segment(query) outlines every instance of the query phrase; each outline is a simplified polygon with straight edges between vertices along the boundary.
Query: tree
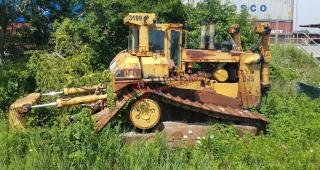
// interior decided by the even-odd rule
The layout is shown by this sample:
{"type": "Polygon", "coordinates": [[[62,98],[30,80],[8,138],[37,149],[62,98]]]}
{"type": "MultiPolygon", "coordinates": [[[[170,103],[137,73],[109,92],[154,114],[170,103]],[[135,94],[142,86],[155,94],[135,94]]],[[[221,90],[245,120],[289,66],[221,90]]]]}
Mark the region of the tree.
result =
{"type": "Polygon", "coordinates": [[[198,3],[195,9],[189,5],[187,9],[188,19],[188,26],[190,31],[188,33],[188,43],[187,48],[199,48],[200,30],[200,22],[204,22],[208,23],[213,22],[215,23],[215,40],[216,48],[220,48],[221,41],[229,40],[230,38],[227,31],[228,27],[234,23],[235,23],[236,14],[235,7],[230,4],[221,5],[220,0],[205,0],[205,1],[198,3]]]}
{"type": "Polygon", "coordinates": [[[46,0],[24,0],[24,3],[27,9],[24,14],[24,16],[29,23],[31,24],[34,29],[33,38],[34,43],[38,46],[48,45],[47,44],[48,42],[52,31],[51,26],[55,21],[62,20],[62,18],[68,18],[72,17],[72,11],[73,5],[76,3],[72,0],[54,0],[49,2],[46,0]]]}
{"type": "Polygon", "coordinates": [[[241,33],[242,43],[245,50],[247,50],[250,45],[256,40],[256,36],[253,30],[253,23],[249,19],[249,15],[247,11],[244,11],[239,15],[236,14],[236,7],[230,3],[227,3],[222,5],[219,0],[205,0],[197,4],[196,8],[189,5],[186,9],[188,15],[187,19],[187,23],[189,31],[187,35],[188,39],[187,48],[199,48],[200,30],[200,23],[204,21],[205,22],[209,23],[213,21],[215,24],[216,33],[215,34],[215,40],[216,48],[220,48],[220,45],[222,41],[230,40],[230,37],[227,31],[229,26],[233,24],[239,24],[241,27],[241,33]]]}
{"type": "Polygon", "coordinates": [[[17,17],[22,15],[24,11],[25,7],[24,1],[16,0],[18,1],[12,0],[2,0],[0,3],[0,65],[5,55],[6,46],[7,36],[7,29],[10,23],[14,23],[16,21],[17,17]]]}
{"type": "Polygon", "coordinates": [[[79,9],[76,15],[66,18],[62,21],[58,21],[54,24],[55,31],[54,36],[55,44],[55,48],[62,56],[67,56],[78,49],[83,45],[89,45],[94,51],[95,56],[93,59],[93,64],[95,69],[106,69],[115,55],[127,47],[127,42],[128,28],[123,23],[123,19],[129,12],[148,12],[156,13],[159,22],[178,22],[183,23],[186,19],[185,7],[180,0],[156,0],[152,1],[140,0],[99,0],[91,1],[87,0],[77,1],[76,5],[79,9]]]}
{"type": "Polygon", "coordinates": [[[9,0],[3,0],[1,4],[0,2],[0,64],[2,64],[2,61],[4,57],[5,48],[6,34],[7,29],[10,19],[14,18],[14,14],[12,6],[12,4],[7,1],[9,0]]]}
{"type": "Polygon", "coordinates": [[[240,15],[238,15],[235,22],[239,24],[241,27],[241,39],[242,45],[244,50],[248,50],[253,44],[253,42],[258,42],[258,37],[253,30],[254,22],[254,21],[249,19],[250,15],[247,9],[245,9],[241,11],[240,15]]]}

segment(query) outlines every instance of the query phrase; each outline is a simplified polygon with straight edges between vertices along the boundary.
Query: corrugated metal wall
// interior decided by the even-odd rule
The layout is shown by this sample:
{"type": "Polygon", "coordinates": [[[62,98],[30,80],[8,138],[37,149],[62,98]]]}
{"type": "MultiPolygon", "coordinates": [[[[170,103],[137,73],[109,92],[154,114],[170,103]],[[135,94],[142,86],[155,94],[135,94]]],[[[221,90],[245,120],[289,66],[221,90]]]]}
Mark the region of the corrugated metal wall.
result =
{"type": "Polygon", "coordinates": [[[224,4],[229,2],[237,6],[237,12],[240,13],[242,9],[247,8],[250,14],[250,15],[258,21],[276,21],[274,20],[283,21],[289,21],[293,20],[294,0],[221,0],[221,3],[224,4]]]}
{"type": "MultiPolygon", "coordinates": [[[[270,25],[271,30],[272,28],[271,34],[289,34],[293,32],[293,25],[292,21],[277,21],[279,22],[274,21],[270,21],[268,22],[270,25]]],[[[258,21],[257,23],[259,23],[258,21]]]]}

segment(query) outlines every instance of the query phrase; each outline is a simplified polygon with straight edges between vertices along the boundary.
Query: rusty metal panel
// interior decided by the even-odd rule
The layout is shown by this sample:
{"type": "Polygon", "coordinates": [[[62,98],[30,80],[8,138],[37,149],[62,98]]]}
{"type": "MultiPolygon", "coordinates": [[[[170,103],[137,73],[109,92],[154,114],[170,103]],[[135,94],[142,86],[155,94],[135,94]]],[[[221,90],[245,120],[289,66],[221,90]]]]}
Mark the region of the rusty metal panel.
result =
{"type": "MultiPolygon", "coordinates": [[[[259,124],[259,126],[264,127],[268,124],[268,120],[263,116],[257,113],[246,110],[241,109],[238,102],[237,98],[232,98],[218,94],[213,91],[207,90],[191,90],[175,88],[172,87],[162,92],[157,91],[157,89],[145,88],[147,89],[136,89],[135,93],[142,93],[147,95],[157,100],[162,102],[180,107],[186,108],[192,111],[198,112],[213,118],[218,119],[229,121],[236,121],[253,123],[255,122],[259,124]]],[[[111,111],[107,110],[102,111],[97,117],[96,115],[97,131],[98,131],[104,127],[106,123],[108,123],[125,104],[130,98],[131,94],[127,94],[122,98],[117,100],[115,109],[111,111]]],[[[192,75],[184,78],[184,80],[194,79],[192,75]]],[[[255,96],[244,96],[249,98],[254,101],[255,96]]],[[[198,75],[198,80],[202,77],[198,75]]],[[[253,101],[249,102],[252,103],[253,101]]]]}
{"type": "MultiPolygon", "coordinates": [[[[274,21],[270,21],[268,22],[270,25],[271,30],[272,28],[271,34],[289,34],[293,32],[293,22],[291,21],[277,21],[279,22],[274,21]]],[[[256,22],[259,23],[261,22],[256,22]]]]}
{"type": "Polygon", "coordinates": [[[175,97],[169,94],[169,93],[165,94],[161,93],[156,93],[151,91],[151,93],[158,95],[160,97],[164,97],[162,98],[157,98],[160,100],[171,103],[172,104],[182,104],[191,106],[193,110],[202,112],[205,110],[212,112],[208,114],[209,116],[222,119],[228,119],[232,120],[233,119],[242,120],[261,121],[265,123],[268,123],[268,121],[264,116],[260,115],[257,113],[235,108],[219,106],[212,103],[208,104],[209,103],[199,103],[197,100],[190,103],[189,104],[190,100],[187,101],[189,102],[184,102],[181,100],[186,100],[179,97],[175,97]],[[168,101],[162,100],[165,98],[170,100],[168,101]],[[219,108],[220,110],[216,109],[219,108]],[[205,105],[204,107],[202,106],[205,105]]]}
{"type": "Polygon", "coordinates": [[[189,49],[183,49],[182,52],[182,61],[185,62],[238,62],[239,60],[239,56],[235,56],[230,54],[231,53],[224,53],[220,51],[208,50],[189,49]]]}

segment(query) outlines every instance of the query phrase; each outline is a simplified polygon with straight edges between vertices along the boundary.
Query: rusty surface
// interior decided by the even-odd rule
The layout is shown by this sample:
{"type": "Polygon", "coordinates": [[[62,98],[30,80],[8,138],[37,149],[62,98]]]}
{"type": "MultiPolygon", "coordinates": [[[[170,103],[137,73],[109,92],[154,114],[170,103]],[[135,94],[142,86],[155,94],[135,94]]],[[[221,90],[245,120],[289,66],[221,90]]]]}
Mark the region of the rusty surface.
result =
{"type": "MultiPolygon", "coordinates": [[[[104,110],[102,114],[97,118],[97,131],[101,130],[135,94],[139,93],[144,94],[149,97],[153,98],[158,101],[171,105],[173,105],[179,108],[183,108],[192,111],[211,117],[211,118],[227,122],[231,121],[248,125],[253,125],[257,127],[262,130],[265,130],[268,120],[263,116],[257,113],[246,110],[241,109],[236,99],[224,96],[211,91],[206,91],[200,90],[196,91],[192,90],[180,89],[173,88],[171,87],[164,90],[163,89],[159,90],[159,87],[152,89],[145,85],[143,89],[136,89],[130,93],[121,94],[116,102],[116,107],[112,110],[104,110]]],[[[190,80],[191,81],[203,79],[204,77],[202,74],[200,75],[193,74],[195,75],[182,76],[178,76],[167,79],[166,82],[181,80],[186,81],[190,80]]]]}
{"type": "MultiPolygon", "coordinates": [[[[177,146],[181,145],[185,146],[186,145],[193,146],[200,143],[202,139],[210,137],[209,135],[212,133],[221,133],[211,130],[212,126],[207,124],[198,123],[194,123],[190,124],[182,122],[161,122],[156,128],[160,135],[164,136],[169,146],[177,146]]],[[[157,133],[148,133],[144,134],[133,132],[129,132],[122,135],[125,143],[128,144],[132,144],[136,142],[143,141],[153,141],[156,137],[157,133]]],[[[236,125],[232,125],[235,127],[238,134],[241,137],[247,134],[256,135],[260,134],[257,128],[252,126],[236,125]]]]}
{"type": "Polygon", "coordinates": [[[147,87],[147,83],[163,83],[164,85],[163,84],[164,87],[171,83],[175,83],[175,81],[182,81],[177,85],[181,84],[185,84],[183,83],[193,81],[204,80],[206,79],[206,75],[205,74],[200,72],[200,73],[190,75],[186,74],[171,77],[163,78],[158,77],[143,79],[134,79],[128,80],[122,79],[124,80],[119,80],[115,81],[114,86],[115,92],[117,93],[129,86],[134,88],[135,89],[145,88],[147,87]]]}
{"type": "Polygon", "coordinates": [[[239,51],[232,51],[229,53],[233,56],[238,56],[238,57],[245,52],[239,51]]]}
{"type": "Polygon", "coordinates": [[[15,129],[24,130],[25,128],[25,123],[27,119],[27,115],[29,110],[28,106],[30,106],[34,104],[40,100],[41,94],[39,93],[32,93],[27,96],[23,98],[19,99],[13,103],[10,107],[8,117],[9,125],[11,129],[15,129]]]}
{"type": "Polygon", "coordinates": [[[147,87],[147,88],[142,89],[134,91],[135,92],[124,94],[120,100],[116,101],[116,107],[112,110],[106,109],[94,115],[97,125],[96,132],[100,131],[119,111],[132,97],[134,94],[133,93],[143,93],[155,98],[157,100],[172,105],[174,105],[180,108],[183,108],[203,114],[218,120],[227,121],[241,122],[241,123],[257,125],[258,129],[264,130],[269,121],[263,116],[257,113],[246,110],[240,109],[236,102],[236,101],[231,100],[215,94],[213,92],[211,95],[207,92],[198,92],[191,94],[185,92],[182,96],[179,92],[172,94],[168,92],[164,93],[147,87]],[[201,97],[190,97],[190,95],[198,95],[203,93],[202,99],[201,97]],[[216,99],[214,100],[210,100],[210,96],[216,99]],[[234,107],[230,107],[232,106],[232,102],[234,103],[234,107]],[[208,98],[205,97],[207,93],[208,98]],[[224,103],[229,101],[231,103],[224,103]]]}
{"type": "Polygon", "coordinates": [[[41,96],[41,94],[39,93],[32,93],[23,98],[17,100],[9,107],[12,109],[20,109],[24,107],[26,105],[32,105],[39,101],[39,100],[41,96]]]}
{"type": "Polygon", "coordinates": [[[98,132],[117,114],[120,110],[133,96],[133,94],[129,93],[127,93],[120,99],[116,101],[114,109],[111,110],[107,108],[93,115],[94,120],[96,120],[96,132],[98,132]]]}
{"type": "Polygon", "coordinates": [[[229,53],[224,53],[220,51],[216,50],[208,50],[190,49],[183,49],[182,53],[184,62],[239,62],[239,56],[233,55],[232,55],[229,53]]]}
{"type": "Polygon", "coordinates": [[[203,103],[220,105],[221,106],[228,106],[234,108],[241,108],[241,107],[236,98],[232,98],[224,95],[219,94],[211,90],[193,90],[174,88],[172,88],[167,90],[167,92],[172,95],[180,97],[183,99],[187,99],[193,101],[197,101],[203,103]]]}
{"type": "Polygon", "coordinates": [[[239,91],[238,95],[240,96],[238,98],[239,104],[240,102],[243,108],[248,108],[252,106],[258,106],[260,104],[261,100],[261,96],[254,96],[246,92],[239,91]]]}
{"type": "Polygon", "coordinates": [[[90,93],[94,93],[98,90],[101,90],[106,88],[101,84],[98,85],[92,86],[76,88],[64,88],[63,91],[64,95],[72,95],[81,94],[90,93]]]}
{"type": "Polygon", "coordinates": [[[166,93],[158,92],[148,88],[148,89],[144,91],[144,93],[148,93],[156,99],[165,103],[179,107],[183,107],[188,109],[199,113],[204,114],[215,119],[223,121],[228,121],[239,122],[250,125],[254,124],[255,125],[261,130],[265,130],[267,123],[268,125],[268,120],[263,116],[257,113],[246,110],[241,109],[222,106],[210,103],[211,104],[205,103],[201,103],[197,101],[191,101],[188,99],[182,99],[182,98],[178,96],[174,96],[168,93],[166,93]]]}

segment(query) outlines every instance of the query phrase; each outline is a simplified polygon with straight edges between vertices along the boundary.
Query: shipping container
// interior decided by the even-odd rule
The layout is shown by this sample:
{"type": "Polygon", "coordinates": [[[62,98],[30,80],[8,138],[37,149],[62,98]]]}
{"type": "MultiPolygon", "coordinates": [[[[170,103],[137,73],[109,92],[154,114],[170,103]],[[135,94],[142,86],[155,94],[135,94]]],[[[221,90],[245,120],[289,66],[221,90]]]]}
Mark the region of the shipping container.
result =
{"type": "Polygon", "coordinates": [[[222,5],[223,4],[230,3],[235,5],[237,10],[237,13],[240,13],[243,9],[247,9],[250,13],[251,17],[258,21],[292,21],[293,19],[294,4],[294,0],[221,0],[222,5]]]}
{"type": "MultiPolygon", "coordinates": [[[[272,30],[271,34],[291,34],[293,31],[293,22],[291,21],[271,21],[267,22],[269,23],[272,30]]],[[[257,23],[259,23],[258,21],[257,23]]]]}

